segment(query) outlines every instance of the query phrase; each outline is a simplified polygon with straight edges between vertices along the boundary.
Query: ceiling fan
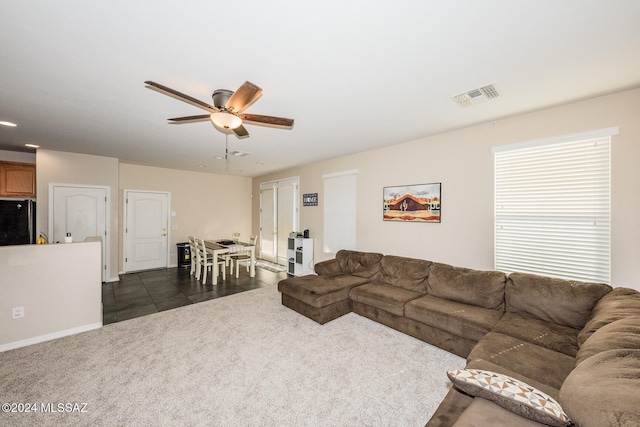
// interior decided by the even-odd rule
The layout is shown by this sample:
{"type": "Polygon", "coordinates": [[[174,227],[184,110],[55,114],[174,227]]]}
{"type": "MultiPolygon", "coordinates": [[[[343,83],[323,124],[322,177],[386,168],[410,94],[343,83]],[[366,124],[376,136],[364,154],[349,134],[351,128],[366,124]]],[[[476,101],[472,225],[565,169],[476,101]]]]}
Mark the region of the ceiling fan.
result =
{"type": "Polygon", "coordinates": [[[208,104],[192,97],[160,84],[150,81],[145,81],[146,87],[161,93],[205,110],[209,114],[172,118],[168,119],[170,123],[177,124],[211,121],[215,127],[227,134],[230,129],[240,139],[249,137],[249,133],[242,124],[261,125],[286,129],[291,129],[294,123],[293,119],[270,116],[242,113],[262,95],[262,89],[256,85],[247,81],[238,88],[235,92],[224,89],[215,90],[212,95],[213,105],[208,104]]]}

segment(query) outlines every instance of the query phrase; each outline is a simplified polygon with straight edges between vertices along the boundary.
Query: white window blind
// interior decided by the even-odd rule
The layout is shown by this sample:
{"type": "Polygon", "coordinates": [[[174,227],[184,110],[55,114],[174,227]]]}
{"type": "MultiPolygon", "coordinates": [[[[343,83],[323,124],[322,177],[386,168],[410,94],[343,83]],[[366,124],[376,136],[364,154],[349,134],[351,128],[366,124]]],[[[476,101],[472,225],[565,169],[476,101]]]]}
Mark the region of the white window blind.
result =
{"type": "Polygon", "coordinates": [[[327,175],[323,175],[324,185],[324,245],[323,250],[327,253],[335,253],[341,249],[348,249],[352,250],[356,249],[356,177],[357,171],[346,172],[327,175]]]}
{"type": "Polygon", "coordinates": [[[529,144],[515,144],[513,149],[501,147],[495,151],[495,269],[508,273],[517,271],[583,281],[610,282],[610,135],[617,134],[617,128],[608,132],[597,131],[593,133],[577,135],[573,138],[561,138],[561,142],[552,140],[529,144]]]}

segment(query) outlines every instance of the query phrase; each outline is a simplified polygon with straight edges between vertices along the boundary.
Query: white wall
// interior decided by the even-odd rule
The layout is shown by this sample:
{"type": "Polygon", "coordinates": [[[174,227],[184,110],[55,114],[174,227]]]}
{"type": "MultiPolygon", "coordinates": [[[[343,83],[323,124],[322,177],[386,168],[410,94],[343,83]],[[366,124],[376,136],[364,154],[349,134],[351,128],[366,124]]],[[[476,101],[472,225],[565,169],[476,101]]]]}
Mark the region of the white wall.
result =
{"type": "Polygon", "coordinates": [[[119,209],[118,186],[118,159],[114,158],[38,149],[36,156],[37,190],[37,218],[36,225],[38,233],[42,231],[51,236],[48,229],[49,183],[103,186],[108,186],[110,190],[110,223],[107,230],[108,235],[109,281],[118,280],[118,215],[119,209]]]}
{"type": "MultiPolygon", "coordinates": [[[[241,233],[241,238],[247,239],[251,232],[251,178],[177,170],[127,164],[120,164],[120,193],[118,197],[122,200],[124,190],[162,191],[171,193],[171,211],[176,213],[170,219],[170,258],[173,265],[177,263],[177,250],[176,243],[187,242],[187,235],[210,239],[229,238],[236,231],[241,233]]],[[[121,233],[121,253],[123,253],[122,244],[123,237],[121,233]]],[[[120,257],[120,268],[122,271],[122,257],[120,257]]],[[[121,215],[120,223],[125,225],[121,215]]]]}
{"type": "Polygon", "coordinates": [[[3,351],[101,327],[102,319],[101,242],[96,240],[89,242],[42,245],[21,245],[0,247],[0,341],[0,351],[3,351]],[[24,307],[25,317],[17,319],[12,319],[12,311],[14,307],[24,307]]]}
{"type": "MultiPolygon", "coordinates": [[[[432,260],[464,267],[493,270],[493,162],[492,147],[512,143],[618,126],[621,134],[612,138],[612,285],[640,289],[637,265],[640,255],[640,172],[638,165],[640,157],[640,89],[628,91],[521,115],[363,153],[297,167],[253,179],[253,194],[259,194],[259,183],[296,175],[300,176],[300,193],[319,193],[319,207],[300,207],[300,223],[308,227],[315,240],[315,262],[331,258],[332,254],[323,254],[323,183],[322,174],[358,169],[357,186],[357,249],[432,260]],[[442,182],[442,220],[440,224],[384,222],[382,218],[382,191],[385,186],[428,183],[442,182]]],[[[259,231],[259,197],[253,200],[254,234],[259,231]]],[[[483,104],[473,108],[489,108],[490,104],[483,104]]]]}

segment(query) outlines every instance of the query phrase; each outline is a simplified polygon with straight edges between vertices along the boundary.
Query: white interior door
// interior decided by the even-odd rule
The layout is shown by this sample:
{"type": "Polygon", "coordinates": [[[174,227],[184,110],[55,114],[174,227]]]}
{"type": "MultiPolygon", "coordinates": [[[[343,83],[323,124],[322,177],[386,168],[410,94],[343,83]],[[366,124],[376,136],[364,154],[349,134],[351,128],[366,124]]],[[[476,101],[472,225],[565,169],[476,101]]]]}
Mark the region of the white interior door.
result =
{"type": "Polygon", "coordinates": [[[287,265],[287,258],[288,238],[290,232],[299,231],[297,225],[296,216],[297,205],[295,202],[297,198],[297,181],[289,180],[282,182],[278,182],[277,191],[277,245],[278,263],[281,265],[287,265]]]}
{"type": "Polygon", "coordinates": [[[276,221],[275,187],[271,186],[263,186],[260,192],[260,201],[261,205],[260,212],[261,216],[260,229],[260,254],[261,258],[271,262],[277,262],[277,233],[275,219],[276,221]]]}
{"type": "Polygon", "coordinates": [[[74,242],[82,242],[88,237],[98,236],[102,238],[103,275],[102,280],[106,282],[107,266],[107,235],[108,213],[108,201],[109,187],[74,186],[61,184],[50,184],[49,223],[49,242],[64,242],[66,236],[69,232],[74,242]]]}
{"type": "Polygon", "coordinates": [[[260,213],[261,255],[263,259],[285,265],[287,261],[287,247],[289,232],[298,231],[298,181],[298,177],[279,181],[261,184],[261,209],[260,213]]]}
{"type": "Polygon", "coordinates": [[[125,250],[124,271],[127,272],[168,267],[168,249],[169,233],[168,229],[169,193],[125,190],[126,222],[125,233],[125,250]]]}

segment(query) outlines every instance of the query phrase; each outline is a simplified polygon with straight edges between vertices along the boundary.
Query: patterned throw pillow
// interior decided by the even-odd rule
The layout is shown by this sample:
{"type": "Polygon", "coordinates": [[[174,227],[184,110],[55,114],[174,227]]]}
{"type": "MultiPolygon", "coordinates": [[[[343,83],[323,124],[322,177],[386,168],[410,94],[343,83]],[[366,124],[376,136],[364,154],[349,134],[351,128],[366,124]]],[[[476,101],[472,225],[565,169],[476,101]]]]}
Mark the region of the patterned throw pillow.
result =
{"type": "Polygon", "coordinates": [[[489,400],[518,415],[541,423],[560,427],[572,425],[570,419],[560,406],[557,401],[541,391],[525,383],[511,377],[493,372],[473,369],[449,370],[447,374],[452,383],[461,390],[471,395],[489,400]]]}

